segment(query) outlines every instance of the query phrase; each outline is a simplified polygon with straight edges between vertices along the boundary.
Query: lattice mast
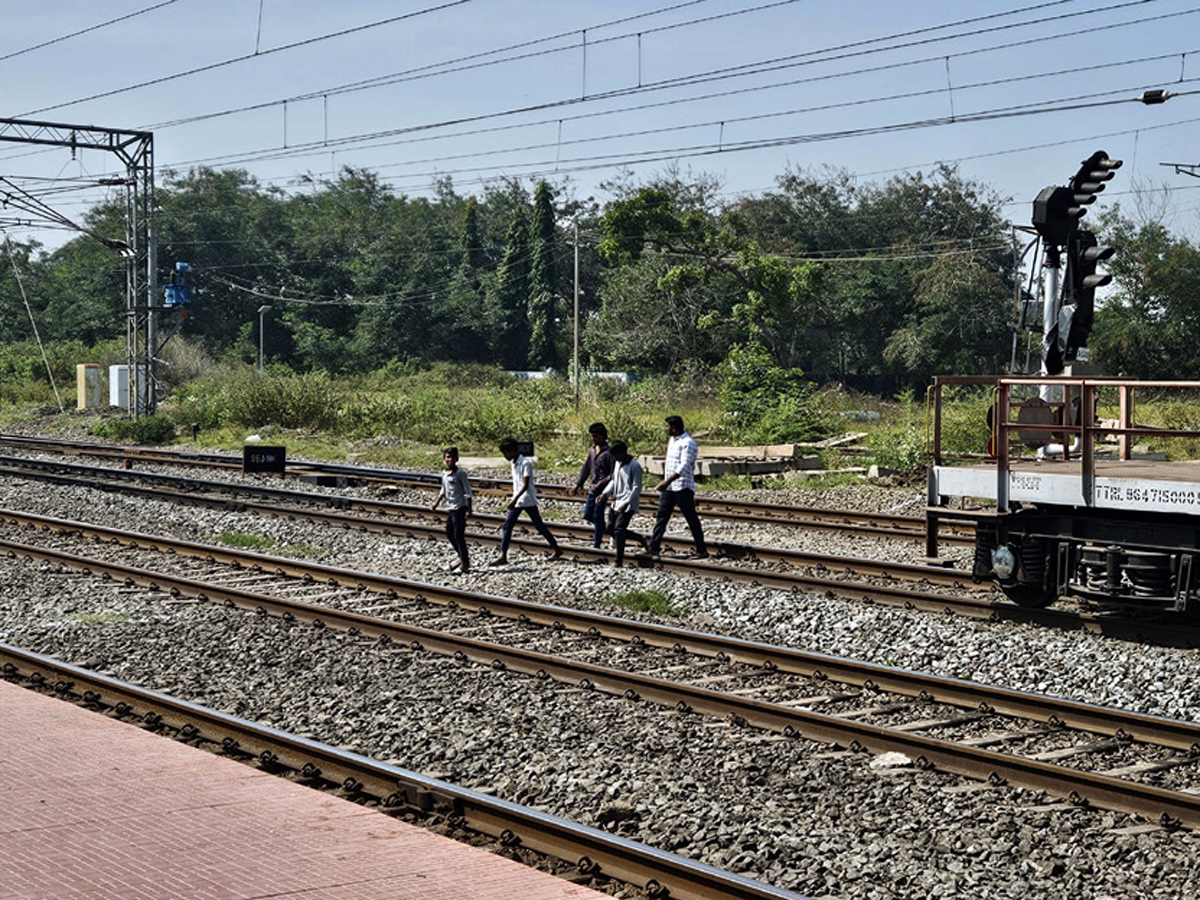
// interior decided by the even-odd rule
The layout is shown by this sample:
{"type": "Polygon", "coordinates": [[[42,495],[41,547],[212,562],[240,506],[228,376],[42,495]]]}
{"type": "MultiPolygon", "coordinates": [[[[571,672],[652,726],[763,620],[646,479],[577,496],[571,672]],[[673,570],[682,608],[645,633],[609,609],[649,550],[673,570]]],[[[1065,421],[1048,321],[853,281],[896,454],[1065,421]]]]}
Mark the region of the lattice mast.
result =
{"type": "Polygon", "coordinates": [[[128,369],[127,406],[133,416],[154,412],[157,404],[158,383],[157,370],[158,318],[162,308],[157,282],[157,247],[155,224],[153,134],[148,132],[16,119],[0,118],[0,141],[105,151],[113,154],[125,165],[125,240],[120,242],[84,231],[120,253],[126,262],[126,352],[128,369]]]}

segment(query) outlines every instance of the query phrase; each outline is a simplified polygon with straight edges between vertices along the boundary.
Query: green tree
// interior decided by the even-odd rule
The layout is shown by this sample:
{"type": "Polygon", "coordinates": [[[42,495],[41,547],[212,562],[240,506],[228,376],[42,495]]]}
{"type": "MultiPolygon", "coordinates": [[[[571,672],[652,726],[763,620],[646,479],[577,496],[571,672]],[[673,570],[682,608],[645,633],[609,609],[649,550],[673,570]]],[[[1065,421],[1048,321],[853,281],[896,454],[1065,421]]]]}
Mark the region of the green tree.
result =
{"type": "Polygon", "coordinates": [[[404,312],[396,308],[392,261],[398,254],[393,223],[397,198],[375,173],[347,167],[333,181],[315,182],[313,192],[295,195],[288,201],[288,221],[294,235],[294,258],[286,270],[281,288],[283,329],[293,336],[293,363],[300,370],[350,371],[376,366],[405,349],[396,345],[397,321],[406,321],[404,312]]]}
{"type": "MultiPolygon", "coordinates": [[[[24,285],[42,339],[49,341],[76,339],[89,345],[125,335],[127,262],[119,253],[87,235],[71,239],[38,264],[31,264],[24,285]]],[[[124,208],[115,204],[103,204],[88,211],[83,220],[84,227],[91,232],[113,240],[125,240],[124,208]]],[[[21,318],[28,325],[28,318],[22,307],[21,318]]]]}
{"type": "Polygon", "coordinates": [[[673,261],[658,278],[657,287],[662,294],[676,300],[711,300],[693,308],[694,320],[681,322],[684,328],[710,328],[721,323],[741,341],[762,346],[782,367],[791,367],[804,351],[808,328],[818,308],[821,285],[821,268],[812,262],[794,265],[775,255],[763,253],[756,241],[746,238],[738,213],[716,218],[701,209],[680,207],[677,195],[662,186],[648,186],[628,198],[609,204],[601,223],[606,235],[600,246],[612,262],[639,261],[650,247],[673,261]]]}
{"type": "Polygon", "coordinates": [[[925,381],[935,374],[977,374],[999,372],[1007,353],[1009,293],[1001,277],[975,260],[956,256],[941,257],[924,273],[918,284],[911,310],[904,323],[890,335],[884,350],[884,360],[912,381],[925,381]]]}
{"type": "Polygon", "coordinates": [[[535,189],[533,214],[532,257],[530,275],[530,292],[528,301],[529,341],[529,364],[532,369],[557,368],[559,363],[557,354],[556,323],[560,307],[557,259],[559,251],[553,192],[545,181],[540,181],[535,189]]]}
{"type": "Polygon", "coordinates": [[[856,183],[854,177],[846,170],[828,169],[819,174],[788,169],[777,180],[778,190],[739,199],[732,208],[738,215],[739,228],[747,236],[757,241],[767,252],[785,255],[821,254],[827,257],[856,250],[854,214],[856,183]]]}
{"type": "Polygon", "coordinates": [[[719,394],[727,428],[734,438],[750,443],[773,443],[811,441],[830,433],[829,417],[823,414],[817,401],[815,385],[804,378],[803,372],[797,368],[780,366],[762,343],[734,344],[720,368],[721,381],[719,394]]]}
{"type": "Polygon", "coordinates": [[[461,239],[463,252],[461,268],[474,275],[479,273],[487,266],[488,259],[482,242],[477,199],[472,196],[465,201],[461,239]]]}
{"type": "MultiPolygon", "coordinates": [[[[1008,293],[1012,282],[1011,241],[1001,210],[1002,200],[986,186],[962,178],[954,167],[943,165],[930,174],[910,173],[879,184],[857,184],[845,172],[829,171],[822,177],[790,171],[779,179],[779,190],[738,203],[738,230],[771,253],[822,258],[820,297],[809,308],[808,339],[793,360],[810,371],[843,378],[855,374],[893,372],[906,379],[919,379],[926,368],[945,370],[964,363],[954,355],[955,345],[941,343],[922,349],[919,336],[940,334],[938,325],[921,326],[921,318],[960,304],[963,318],[978,314],[979,294],[972,289],[960,295],[943,290],[951,281],[940,260],[957,256],[962,271],[973,273],[956,283],[977,286],[984,273],[994,274],[1008,293]],[[936,266],[941,272],[931,280],[930,273],[936,266]],[[937,303],[933,303],[929,292],[937,290],[937,303]]],[[[999,353],[1007,343],[1002,335],[994,335],[999,353]]]]}
{"type": "Polygon", "coordinates": [[[469,196],[464,204],[461,234],[461,260],[448,286],[445,307],[445,329],[446,357],[457,361],[484,362],[492,359],[490,343],[494,324],[489,318],[487,302],[488,261],[481,234],[477,199],[469,196]]]}
{"type": "Polygon", "coordinates": [[[524,206],[514,208],[505,243],[505,250],[497,271],[490,302],[496,327],[494,348],[496,356],[502,366],[511,369],[523,369],[529,357],[530,334],[527,319],[531,279],[531,245],[527,216],[524,206]]]}
{"type": "Polygon", "coordinates": [[[713,282],[682,285],[677,281],[669,290],[663,287],[663,279],[674,266],[673,258],[650,250],[635,261],[609,270],[603,283],[600,309],[584,325],[583,345],[589,356],[611,368],[644,372],[679,372],[689,367],[703,370],[720,362],[727,349],[732,328],[724,320],[702,330],[699,326],[702,316],[724,302],[721,289],[713,282]]]}
{"type": "Polygon", "coordinates": [[[169,273],[178,261],[191,265],[192,303],[183,331],[214,356],[235,351],[247,362],[257,357],[257,340],[240,338],[243,333],[257,334],[258,308],[263,304],[276,305],[266,351],[273,358],[284,358],[291,352],[282,318],[284,308],[269,298],[289,282],[292,236],[281,191],[264,188],[246,171],[199,168],[185,173],[167,172],[156,196],[160,209],[157,219],[159,273],[169,273]]]}
{"type": "Polygon", "coordinates": [[[39,314],[45,305],[45,299],[41,295],[45,285],[44,264],[34,256],[38,246],[36,242],[21,242],[5,237],[0,243],[0,343],[9,344],[33,339],[33,332],[26,306],[27,298],[32,308],[35,303],[39,314]],[[36,286],[38,294],[31,297],[31,290],[36,286]]]}
{"type": "Polygon", "coordinates": [[[1174,236],[1159,221],[1137,225],[1122,216],[1118,207],[1102,219],[1103,241],[1117,251],[1103,266],[1114,277],[1111,286],[1100,289],[1092,337],[1088,343],[1096,362],[1106,374],[1158,379],[1186,377],[1200,368],[1200,248],[1185,238],[1174,236]]]}
{"type": "MultiPolygon", "coordinates": [[[[778,257],[764,255],[755,243],[747,241],[723,267],[736,278],[742,297],[732,308],[731,320],[738,327],[740,342],[760,346],[768,352],[778,366],[793,368],[806,353],[810,335],[808,325],[818,317],[824,270],[816,263],[791,264],[778,257]]],[[[715,321],[715,315],[711,314],[701,322],[708,327],[715,321]]]]}

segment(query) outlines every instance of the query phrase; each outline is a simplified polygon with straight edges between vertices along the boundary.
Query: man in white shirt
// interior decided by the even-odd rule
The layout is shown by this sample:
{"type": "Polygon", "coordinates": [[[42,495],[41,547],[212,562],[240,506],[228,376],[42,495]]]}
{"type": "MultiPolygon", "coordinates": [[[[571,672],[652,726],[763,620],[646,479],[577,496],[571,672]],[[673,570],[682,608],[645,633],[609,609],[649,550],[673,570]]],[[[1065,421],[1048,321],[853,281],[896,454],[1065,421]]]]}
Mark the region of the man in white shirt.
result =
{"type": "Polygon", "coordinates": [[[650,538],[648,551],[652,555],[659,555],[661,548],[661,542],[673,511],[677,505],[689,527],[695,543],[693,558],[706,559],[708,554],[701,524],[695,509],[695,465],[698,453],[696,442],[685,429],[683,420],[678,414],[666,417],[669,437],[663,479],[655,488],[660,492],[655,524],[650,538]]]}
{"type": "Polygon", "coordinates": [[[513,496],[508,505],[506,518],[502,528],[499,555],[490,565],[503,565],[508,562],[507,554],[515,524],[521,512],[525,511],[536,531],[549,543],[554,560],[561,557],[561,551],[554,536],[541,518],[535,489],[533,461],[518,453],[518,442],[512,437],[500,441],[499,448],[505,459],[512,464],[513,496]]]}

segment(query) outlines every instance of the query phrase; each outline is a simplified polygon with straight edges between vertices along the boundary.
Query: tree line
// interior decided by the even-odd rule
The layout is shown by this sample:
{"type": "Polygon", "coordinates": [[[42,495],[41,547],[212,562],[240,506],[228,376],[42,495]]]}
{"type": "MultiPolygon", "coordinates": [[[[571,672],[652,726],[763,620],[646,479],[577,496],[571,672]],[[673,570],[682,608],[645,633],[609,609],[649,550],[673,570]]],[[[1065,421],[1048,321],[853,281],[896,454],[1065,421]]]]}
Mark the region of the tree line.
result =
{"type": "MultiPolygon", "coordinates": [[[[1016,237],[1002,211],[1007,198],[945,166],[869,184],[839,170],[783,173],[773,189],[750,196],[724,198],[713,178],[670,170],[640,183],[627,174],[604,185],[605,199],[576,197],[570,183],[496,181],[467,196],[445,178],[427,198],[398,195],[371,171],[346,168],[334,179],[305,178],[289,192],[261,184],[242,169],[166,172],[157,191],[158,264],[164,278],[178,261],[190,264],[193,299],[185,317],[167,324],[215,357],[256,361],[260,306],[271,306],[262,342],[270,365],[292,371],[342,374],[446,362],[566,372],[573,356],[575,298],[584,370],[612,370],[798,385],[797,378],[921,385],[933,374],[994,374],[1008,368],[1019,274],[1014,267],[1016,237]]],[[[1108,266],[1115,278],[1096,317],[1092,355],[1108,374],[1184,378],[1200,352],[1200,250],[1157,222],[1133,223],[1115,208],[1102,218],[1103,239],[1118,249],[1108,266]]],[[[9,239],[0,266],[0,344],[41,340],[93,345],[125,336],[125,263],[106,246],[82,235],[47,253],[34,242],[9,239]]],[[[90,232],[118,239],[124,235],[124,204],[116,200],[90,208],[83,221],[90,232]]]]}

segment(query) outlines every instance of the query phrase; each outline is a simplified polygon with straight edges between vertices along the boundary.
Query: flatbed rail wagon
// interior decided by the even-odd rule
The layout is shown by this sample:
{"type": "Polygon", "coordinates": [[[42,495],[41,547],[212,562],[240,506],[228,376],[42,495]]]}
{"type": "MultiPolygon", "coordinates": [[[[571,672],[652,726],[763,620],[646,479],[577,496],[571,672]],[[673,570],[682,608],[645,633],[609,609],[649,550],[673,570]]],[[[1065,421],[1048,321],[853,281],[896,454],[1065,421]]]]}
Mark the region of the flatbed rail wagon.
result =
{"type": "Polygon", "coordinates": [[[927,424],[930,457],[926,519],[926,554],[936,560],[938,523],[948,518],[975,522],[976,540],[972,570],[975,581],[994,581],[1009,599],[1023,606],[1044,606],[1065,595],[1099,603],[1144,606],[1177,613],[1200,611],[1200,591],[1196,569],[1200,527],[1200,382],[1074,377],[937,377],[929,390],[927,424]],[[984,408],[987,422],[986,447],[950,446],[963,429],[955,426],[954,407],[968,397],[975,413],[984,408]],[[1139,404],[1143,404],[1157,424],[1138,424],[1139,404]]]}

